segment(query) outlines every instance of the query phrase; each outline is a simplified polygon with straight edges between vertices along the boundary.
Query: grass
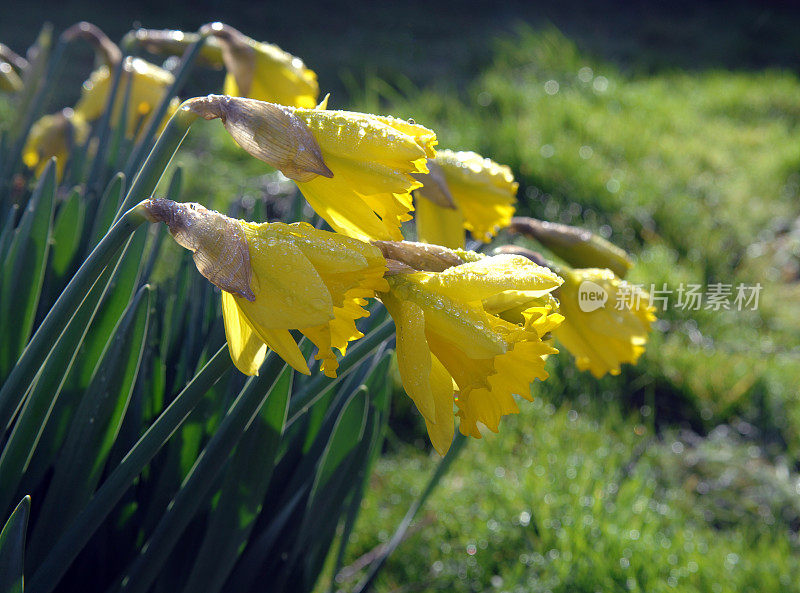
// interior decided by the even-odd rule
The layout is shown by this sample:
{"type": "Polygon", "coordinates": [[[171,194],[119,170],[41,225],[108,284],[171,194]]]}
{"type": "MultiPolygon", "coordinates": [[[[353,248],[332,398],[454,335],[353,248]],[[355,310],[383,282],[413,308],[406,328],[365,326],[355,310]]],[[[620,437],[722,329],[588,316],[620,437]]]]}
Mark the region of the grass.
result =
{"type": "MultiPolygon", "coordinates": [[[[537,387],[539,402],[503,424],[500,434],[471,445],[427,507],[420,529],[396,551],[378,587],[382,591],[434,590],[565,591],[619,590],[772,591],[796,589],[798,462],[800,454],[800,406],[797,400],[800,317],[795,220],[798,216],[800,83],[795,74],[783,70],[629,73],[586,55],[558,31],[523,28],[497,42],[493,59],[464,87],[442,79],[409,94],[369,80],[355,108],[413,118],[437,130],[441,147],[476,150],[512,167],[520,182],[520,212],[589,227],[629,250],[638,258],[631,281],[676,289],[682,283],[762,284],[758,311],[684,311],[673,306],[663,313],[642,362],[619,377],[595,381],[574,371],[565,357],[551,363],[551,379],[537,387]]],[[[383,526],[395,524],[433,463],[410,445],[401,445],[378,466],[355,536],[351,561],[389,537],[383,526]]]]}

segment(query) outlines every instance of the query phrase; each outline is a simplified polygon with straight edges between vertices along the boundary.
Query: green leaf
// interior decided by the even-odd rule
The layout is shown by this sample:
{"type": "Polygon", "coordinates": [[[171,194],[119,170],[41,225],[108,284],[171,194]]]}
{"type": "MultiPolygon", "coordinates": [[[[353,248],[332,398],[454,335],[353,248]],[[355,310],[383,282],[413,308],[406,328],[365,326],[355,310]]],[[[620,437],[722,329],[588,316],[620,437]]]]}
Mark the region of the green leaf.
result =
{"type": "MultiPolygon", "coordinates": [[[[14,224],[17,218],[18,205],[14,204],[6,210],[2,230],[0,230],[0,260],[5,261],[7,250],[8,250],[14,235],[14,224]]],[[[0,279],[0,286],[2,286],[2,279],[0,279]]]]}
{"type": "Polygon", "coordinates": [[[215,433],[204,449],[153,533],[120,583],[120,590],[129,593],[143,593],[148,591],[169,557],[180,536],[198,509],[205,501],[215,481],[246,428],[266,400],[272,394],[285,365],[278,356],[271,353],[259,376],[251,379],[236,399],[215,433]]]}
{"type": "Polygon", "coordinates": [[[131,234],[145,219],[140,209],[134,208],[124,214],[87,258],[62,292],[41,323],[14,367],[0,389],[0,431],[6,430],[36,375],[40,370],[52,346],[78,307],[104,270],[125,244],[129,243],[131,234]]]}
{"type": "Polygon", "coordinates": [[[25,496],[17,506],[0,532],[0,593],[22,593],[24,581],[24,552],[27,526],[30,509],[30,496],[25,496]]]}
{"type": "Polygon", "coordinates": [[[97,363],[116,324],[127,307],[139,283],[142,253],[147,239],[147,227],[141,227],[135,231],[120,260],[120,263],[104,296],[98,312],[93,321],[89,333],[84,341],[81,353],[69,382],[71,390],[80,391],[86,388],[94,373],[97,363]]]}
{"type": "Polygon", "coordinates": [[[0,335],[4,336],[0,344],[0,376],[5,376],[19,356],[28,340],[32,331],[43,280],[49,248],[50,231],[53,217],[56,182],[55,160],[51,160],[46,166],[20,220],[3,266],[2,292],[0,298],[0,335]]]}
{"type": "MultiPolygon", "coordinates": [[[[358,448],[368,424],[368,406],[367,389],[362,385],[349,400],[339,416],[319,462],[315,478],[294,548],[293,563],[301,554],[305,565],[318,565],[326,555],[341,514],[346,496],[358,482],[354,479],[358,463],[351,463],[359,458],[365,459],[365,454],[351,456],[358,448]]],[[[371,439],[367,438],[362,445],[366,445],[371,439]]]]}
{"type": "MultiPolygon", "coordinates": [[[[95,123],[93,133],[97,139],[97,148],[86,183],[86,194],[91,204],[94,200],[94,196],[99,193],[99,186],[102,182],[103,177],[102,172],[106,169],[107,161],[109,157],[108,145],[111,134],[111,120],[114,106],[118,92],[124,66],[124,60],[120,60],[113,69],[111,76],[111,83],[106,100],[105,107],[99,120],[95,123]]],[[[110,226],[110,224],[102,230],[102,235],[110,226]]],[[[127,113],[127,109],[122,109],[122,116],[127,113]]],[[[129,81],[134,77],[130,76],[129,81]]]]}
{"type": "Polygon", "coordinates": [[[196,406],[208,389],[233,367],[226,345],[218,349],[216,353],[152,425],[93,495],[92,499],[55,543],[48,555],[30,579],[27,593],[48,593],[54,589],[75,558],[144,468],[174,433],[196,406]]]}
{"type": "MultiPolygon", "coordinates": [[[[109,284],[109,280],[115,272],[108,268],[90,291],[54,345],[22,408],[9,438],[0,456],[0,481],[4,486],[0,491],[0,509],[5,509],[11,502],[19,484],[25,478],[30,492],[53,462],[63,437],[59,426],[47,425],[52,412],[60,402],[60,395],[84,338],[97,311],[98,305],[109,284]],[[44,432],[43,445],[37,451],[37,456],[30,468],[31,459],[44,432]]],[[[62,404],[57,418],[59,425],[69,419],[62,404]]]]}
{"type": "Polygon", "coordinates": [[[149,315],[149,287],[142,287],[120,320],[99,361],[91,381],[73,418],[68,435],[55,466],[55,471],[33,534],[30,554],[35,563],[42,558],[51,544],[87,502],[100,479],[102,470],[123,418],[136,379],[146,337],[149,315]]]}
{"type": "Polygon", "coordinates": [[[68,198],[59,211],[54,223],[51,265],[53,272],[59,277],[65,276],[78,250],[83,232],[85,213],[85,204],[78,189],[73,189],[70,193],[68,198]]]}
{"type": "Polygon", "coordinates": [[[397,529],[380,555],[372,564],[368,573],[355,589],[355,593],[364,593],[370,589],[375,579],[389,557],[397,548],[403,540],[416,515],[454,462],[458,458],[466,443],[468,438],[457,431],[456,436],[447,455],[441,459],[437,467],[423,491],[412,504],[397,529]]]}
{"type": "Polygon", "coordinates": [[[91,250],[106,233],[113,223],[117,210],[119,204],[124,194],[126,179],[122,173],[116,173],[107,186],[98,204],[96,213],[88,245],[86,247],[91,250]]]}
{"type": "Polygon", "coordinates": [[[253,528],[273,472],[275,460],[287,413],[293,374],[288,366],[283,371],[265,404],[246,432],[232,457],[222,485],[220,497],[209,521],[204,541],[199,551],[191,574],[184,589],[185,593],[202,590],[208,593],[220,591],[238,556],[253,528]]]}
{"type": "MultiPolygon", "coordinates": [[[[383,357],[379,363],[373,368],[365,382],[372,395],[369,402],[378,413],[372,416],[375,425],[369,445],[366,462],[359,467],[360,475],[358,476],[359,486],[351,498],[344,521],[333,575],[337,575],[343,569],[347,545],[356,522],[372,468],[380,454],[382,449],[390,412],[391,384],[387,379],[392,359],[392,352],[388,351],[383,357]]],[[[331,590],[335,582],[331,582],[331,590]]]]}

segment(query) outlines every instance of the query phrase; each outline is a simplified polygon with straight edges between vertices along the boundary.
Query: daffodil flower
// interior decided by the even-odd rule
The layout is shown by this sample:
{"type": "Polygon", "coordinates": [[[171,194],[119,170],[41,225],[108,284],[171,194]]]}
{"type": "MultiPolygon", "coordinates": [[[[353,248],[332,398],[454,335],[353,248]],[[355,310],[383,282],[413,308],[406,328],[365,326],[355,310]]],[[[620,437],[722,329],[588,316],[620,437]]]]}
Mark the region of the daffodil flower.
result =
{"type": "Polygon", "coordinates": [[[611,270],[594,268],[584,269],[566,269],[560,270],[565,280],[558,292],[560,309],[566,319],[554,333],[555,337],[575,358],[577,367],[581,370],[589,370],[598,379],[606,374],[616,375],[620,373],[620,365],[624,363],[635,364],[645,349],[651,327],[656,318],[647,293],[639,288],[619,279],[611,270]],[[595,294],[590,300],[588,294],[595,294]]]}
{"type": "Polygon", "coordinates": [[[521,256],[503,255],[483,258],[472,253],[474,260],[439,272],[400,273],[388,276],[389,292],[378,295],[395,321],[397,340],[397,359],[404,388],[424,418],[430,438],[436,450],[443,456],[449,448],[454,434],[454,403],[460,418],[459,429],[463,434],[481,438],[478,421],[496,433],[502,416],[519,412],[513,393],[530,400],[530,383],[535,379],[544,380],[548,375],[544,368],[546,356],[557,352],[546,339],[562,320],[547,300],[523,310],[519,323],[506,321],[496,314],[499,299],[510,293],[524,292],[529,298],[546,297],[562,283],[557,275],[521,256]]]}
{"type": "Polygon", "coordinates": [[[276,45],[253,40],[232,27],[221,23],[213,23],[202,28],[201,33],[209,33],[218,41],[222,49],[222,58],[227,72],[224,84],[224,94],[233,96],[244,97],[296,107],[312,108],[318,103],[319,89],[316,73],[307,68],[301,59],[282,50],[276,45]]]}
{"type": "Polygon", "coordinates": [[[281,170],[286,176],[294,180],[313,209],[336,231],[361,240],[402,240],[400,224],[410,218],[413,207],[411,191],[422,185],[411,174],[427,172],[427,159],[435,156],[436,134],[423,126],[400,119],[353,112],[295,108],[243,98],[212,95],[187,101],[184,105],[207,119],[219,118],[237,143],[254,156],[281,170]]]}
{"type": "Polygon", "coordinates": [[[57,157],[56,170],[58,179],[62,178],[69,155],[74,147],[84,143],[88,137],[89,131],[89,126],[82,116],[67,108],[57,113],[44,116],[33,124],[23,151],[23,163],[39,175],[51,157],[57,157]]]}
{"type": "Polygon", "coordinates": [[[415,176],[425,184],[416,191],[416,219],[418,238],[422,242],[438,244],[453,248],[464,247],[464,229],[468,230],[475,239],[488,243],[499,229],[508,226],[514,213],[518,185],[509,168],[472,152],[457,152],[443,150],[438,152],[435,159],[429,163],[430,174],[415,176]]]}
{"type": "MultiPolygon", "coordinates": [[[[139,58],[127,57],[123,65],[123,73],[115,100],[111,118],[112,124],[118,121],[124,100],[127,85],[130,84],[129,110],[125,118],[127,137],[133,137],[144,129],[150,116],[164,99],[175,78],[170,72],[139,58]]],[[[99,118],[105,110],[111,88],[113,74],[108,65],[104,65],[93,72],[88,80],[83,83],[81,96],[74,111],[90,122],[99,118]]],[[[175,98],[171,101],[169,115],[177,109],[179,101],[175,98]]]]}
{"type": "Polygon", "coordinates": [[[289,330],[298,330],[317,346],[322,369],[327,376],[335,377],[338,364],[334,348],[344,356],[348,343],[363,336],[355,327],[355,320],[369,314],[363,308],[368,298],[388,288],[383,277],[387,264],[378,248],[349,237],[316,229],[305,223],[252,223],[230,218],[196,204],[179,204],[163,198],[144,202],[150,220],[165,222],[178,243],[192,251],[199,271],[222,290],[222,308],[227,340],[232,359],[239,370],[248,375],[256,375],[269,347],[300,373],[310,374],[309,366],[289,330]]]}

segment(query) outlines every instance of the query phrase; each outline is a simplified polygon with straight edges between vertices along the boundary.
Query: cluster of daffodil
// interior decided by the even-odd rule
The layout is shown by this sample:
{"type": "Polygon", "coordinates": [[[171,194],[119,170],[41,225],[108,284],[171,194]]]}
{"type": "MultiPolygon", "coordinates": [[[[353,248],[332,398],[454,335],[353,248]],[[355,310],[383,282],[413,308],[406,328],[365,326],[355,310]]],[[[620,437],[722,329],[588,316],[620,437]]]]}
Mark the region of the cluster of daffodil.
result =
{"type": "MultiPolygon", "coordinates": [[[[644,349],[654,314],[640,291],[622,307],[614,307],[619,290],[633,290],[621,279],[631,265],[626,253],[587,231],[514,217],[517,186],[510,169],[472,152],[435,151],[436,133],[421,125],[395,118],[327,109],[327,98],[319,104],[317,78],[300,60],[269,44],[253,41],[227,25],[213,24],[199,31],[207,40],[202,56],[205,63],[226,67],[225,94],[185,100],[179,110],[207,120],[218,119],[241,148],[293,179],[311,207],[334,231],[319,230],[306,223],[253,223],[230,218],[201,206],[154,198],[140,204],[148,220],[166,223],[176,241],[193,252],[198,270],[222,291],[222,309],[230,354],[237,368],[247,375],[257,374],[269,347],[300,373],[310,373],[308,363],[291,332],[299,332],[315,345],[322,372],[333,378],[349,343],[363,336],[355,321],[368,315],[367,299],[380,299],[395,322],[398,366],[405,390],[425,420],[433,446],[444,456],[453,440],[456,414],[461,433],[480,438],[479,424],[497,432],[501,416],[518,412],[514,394],[530,400],[530,383],[547,378],[546,358],[557,353],[553,337],[575,356],[577,366],[599,376],[619,373],[621,363],[635,363],[644,349]],[[535,239],[570,265],[555,266],[534,252],[506,245],[490,255],[464,250],[467,231],[477,242],[488,243],[505,227],[535,239]],[[579,290],[588,281],[606,293],[608,306],[585,312],[579,305],[579,290]],[[415,211],[418,243],[403,241],[402,229],[415,211]]],[[[86,26],[79,29],[95,42],[107,61],[85,84],[77,107],[41,121],[31,138],[25,162],[33,167],[52,154],[63,160],[70,143],[85,137],[85,123],[100,117],[108,100],[111,69],[121,58],[95,30],[86,26]]],[[[143,60],[126,58],[123,70],[131,85],[127,133],[134,136],[153,107],[163,101],[173,75],[143,60]]],[[[175,53],[199,35],[168,31],[142,31],[131,37],[152,52],[175,53]]]]}

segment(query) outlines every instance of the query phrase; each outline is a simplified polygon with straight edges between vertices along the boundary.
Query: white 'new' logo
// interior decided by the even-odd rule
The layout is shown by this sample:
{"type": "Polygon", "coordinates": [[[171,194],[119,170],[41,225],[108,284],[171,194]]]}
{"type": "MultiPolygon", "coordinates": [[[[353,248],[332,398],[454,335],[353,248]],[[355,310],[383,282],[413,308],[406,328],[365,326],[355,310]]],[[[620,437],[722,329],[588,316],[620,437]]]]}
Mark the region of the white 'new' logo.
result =
{"type": "Polygon", "coordinates": [[[578,291],[578,303],[581,310],[588,313],[604,307],[608,299],[608,295],[603,287],[589,280],[584,280],[580,285],[578,291]]]}

